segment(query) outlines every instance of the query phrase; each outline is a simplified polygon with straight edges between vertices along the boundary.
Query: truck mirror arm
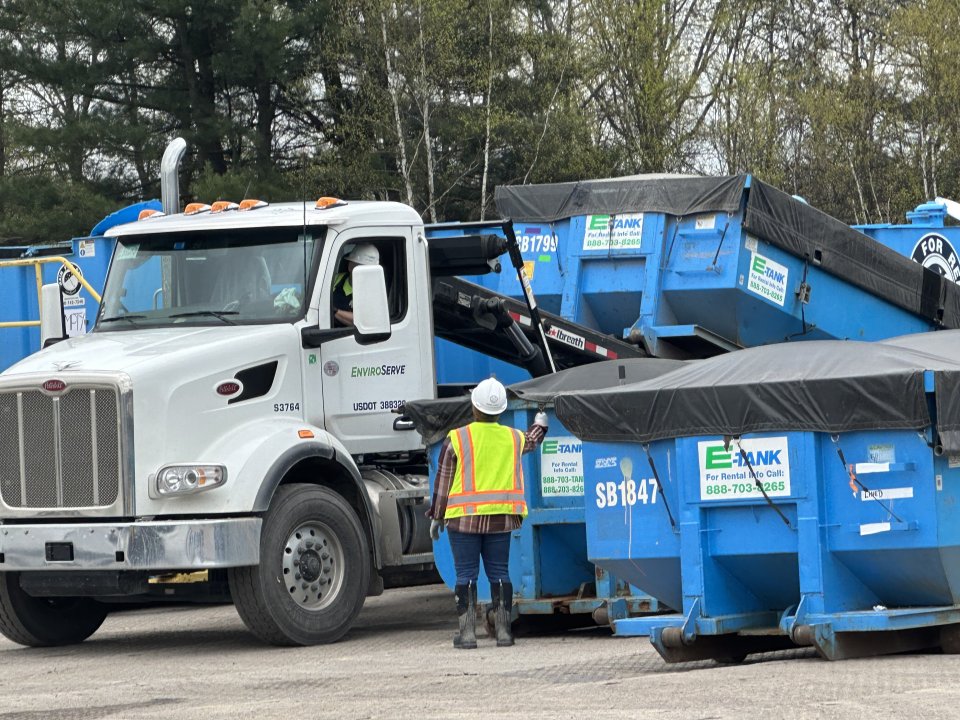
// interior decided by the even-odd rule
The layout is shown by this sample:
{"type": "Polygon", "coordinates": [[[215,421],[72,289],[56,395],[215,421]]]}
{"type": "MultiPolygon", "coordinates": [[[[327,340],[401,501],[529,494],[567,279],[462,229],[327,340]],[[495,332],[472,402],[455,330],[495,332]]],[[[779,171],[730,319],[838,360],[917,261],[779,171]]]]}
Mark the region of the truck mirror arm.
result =
{"type": "Polygon", "coordinates": [[[301,332],[302,347],[306,349],[313,349],[321,347],[325,343],[353,335],[359,345],[375,344],[390,339],[392,332],[368,334],[361,334],[355,327],[331,328],[320,328],[311,326],[303,328],[301,332]]]}
{"type": "Polygon", "coordinates": [[[356,330],[352,327],[334,328],[327,329],[314,326],[302,328],[301,332],[302,348],[317,348],[330,341],[350,336],[354,334],[356,330]]]}

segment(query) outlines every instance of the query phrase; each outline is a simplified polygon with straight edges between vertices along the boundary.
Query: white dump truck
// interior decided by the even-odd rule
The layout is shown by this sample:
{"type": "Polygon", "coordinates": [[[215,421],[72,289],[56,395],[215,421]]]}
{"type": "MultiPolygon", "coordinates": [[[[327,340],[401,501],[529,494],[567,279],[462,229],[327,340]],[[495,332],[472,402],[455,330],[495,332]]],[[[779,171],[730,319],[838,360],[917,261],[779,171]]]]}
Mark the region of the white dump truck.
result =
{"type": "Polygon", "coordinates": [[[58,286],[45,287],[43,321],[47,347],[0,374],[0,632],[21,645],[58,645],[83,641],[100,627],[114,599],[147,597],[172,576],[202,572],[225,581],[243,622],[258,636],[271,644],[306,645],[335,641],[347,632],[368,594],[376,594],[392,576],[432,567],[424,503],[429,490],[423,440],[399,410],[407,400],[435,397],[434,332],[543,372],[547,354],[560,366],[640,353],[634,347],[548,316],[545,325],[530,321],[538,312],[452,276],[491,270],[508,243],[489,227],[433,240],[415,210],[393,202],[344,202],[327,197],[315,202],[193,205],[180,212],[176,169],[185,148],[182,141],[169,147],[163,163],[164,211],[109,231],[117,242],[93,333],[66,339],[58,286]],[[360,245],[377,249],[379,263],[355,266],[344,290],[345,257],[360,245]],[[334,315],[345,295],[352,303],[353,325],[339,326],[334,315]],[[589,338],[599,354],[560,340],[564,333],[589,338]]]}

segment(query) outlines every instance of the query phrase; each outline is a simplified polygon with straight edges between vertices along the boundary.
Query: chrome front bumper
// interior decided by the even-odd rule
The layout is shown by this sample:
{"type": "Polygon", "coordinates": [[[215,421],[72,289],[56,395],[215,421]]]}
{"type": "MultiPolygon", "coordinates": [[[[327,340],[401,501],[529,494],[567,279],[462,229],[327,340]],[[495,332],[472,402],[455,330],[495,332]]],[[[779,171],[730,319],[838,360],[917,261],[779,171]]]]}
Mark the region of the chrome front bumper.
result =
{"type": "Polygon", "coordinates": [[[117,523],[0,525],[0,571],[77,570],[197,570],[256,565],[259,561],[261,518],[226,518],[214,520],[168,521],[117,523]]]}

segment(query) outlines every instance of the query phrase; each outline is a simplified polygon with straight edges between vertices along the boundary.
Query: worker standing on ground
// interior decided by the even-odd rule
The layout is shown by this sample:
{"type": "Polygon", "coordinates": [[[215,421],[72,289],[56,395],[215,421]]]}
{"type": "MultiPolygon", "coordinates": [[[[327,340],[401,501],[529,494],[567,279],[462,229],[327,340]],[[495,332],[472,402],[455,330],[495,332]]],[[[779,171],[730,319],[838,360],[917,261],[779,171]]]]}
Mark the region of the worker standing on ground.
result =
{"type": "Polygon", "coordinates": [[[539,411],[533,424],[526,433],[498,424],[499,417],[507,407],[506,388],[493,377],[478,384],[471,394],[474,422],[448,433],[440,452],[431,507],[427,514],[431,519],[431,537],[437,541],[443,528],[447,526],[456,573],[455,593],[460,632],[454,637],[454,646],[463,649],[476,648],[475,620],[480,558],[491,587],[491,609],[494,613],[497,646],[510,646],[514,644],[511,628],[513,590],[508,571],[511,532],[519,528],[526,513],[521,455],[538,447],[547,431],[547,415],[539,411]]]}
{"type": "Polygon", "coordinates": [[[351,252],[344,257],[345,269],[336,275],[334,279],[332,302],[335,311],[334,317],[342,326],[353,326],[353,298],[352,275],[353,269],[360,265],[379,265],[379,251],[372,243],[360,243],[353,248],[351,252]]]}

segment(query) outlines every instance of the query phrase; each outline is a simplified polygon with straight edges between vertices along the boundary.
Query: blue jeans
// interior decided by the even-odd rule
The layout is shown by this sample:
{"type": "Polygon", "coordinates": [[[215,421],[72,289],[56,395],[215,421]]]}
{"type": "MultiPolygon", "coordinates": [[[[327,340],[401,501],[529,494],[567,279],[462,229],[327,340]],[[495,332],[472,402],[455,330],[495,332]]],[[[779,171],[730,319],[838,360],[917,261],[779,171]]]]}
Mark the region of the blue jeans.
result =
{"type": "Polygon", "coordinates": [[[505,532],[478,534],[474,533],[463,533],[452,530],[448,530],[450,544],[457,576],[456,584],[465,584],[471,581],[476,582],[479,576],[479,564],[482,556],[485,573],[492,585],[498,581],[510,582],[508,570],[511,533],[505,532]]]}

